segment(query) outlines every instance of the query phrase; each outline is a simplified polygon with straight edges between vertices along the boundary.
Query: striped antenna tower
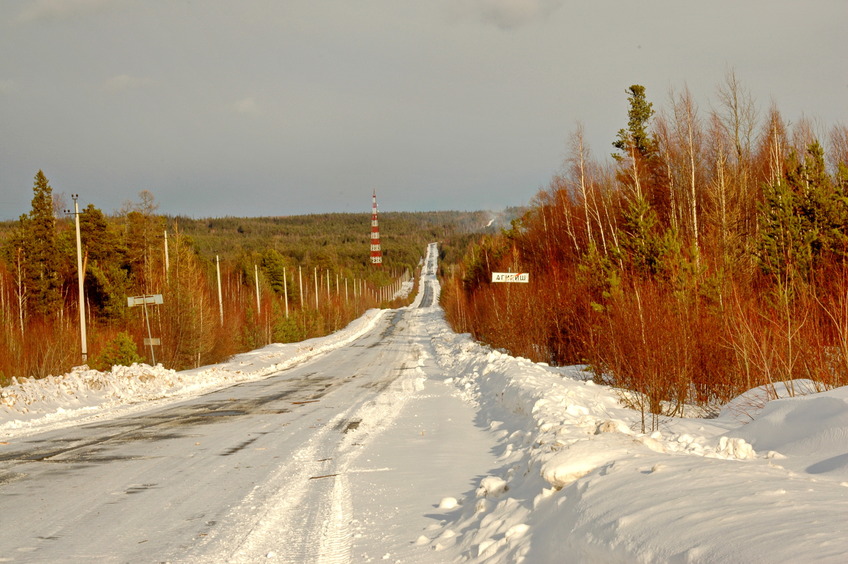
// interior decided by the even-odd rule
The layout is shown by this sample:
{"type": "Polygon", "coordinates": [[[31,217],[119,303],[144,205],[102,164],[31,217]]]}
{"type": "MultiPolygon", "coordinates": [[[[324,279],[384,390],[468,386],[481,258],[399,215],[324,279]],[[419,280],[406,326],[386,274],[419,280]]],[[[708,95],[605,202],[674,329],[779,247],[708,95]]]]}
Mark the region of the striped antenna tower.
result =
{"type": "Polygon", "coordinates": [[[376,267],[381,267],[382,263],[382,253],[381,248],[377,214],[376,190],[373,191],[372,198],[371,238],[370,253],[370,263],[376,267]]]}

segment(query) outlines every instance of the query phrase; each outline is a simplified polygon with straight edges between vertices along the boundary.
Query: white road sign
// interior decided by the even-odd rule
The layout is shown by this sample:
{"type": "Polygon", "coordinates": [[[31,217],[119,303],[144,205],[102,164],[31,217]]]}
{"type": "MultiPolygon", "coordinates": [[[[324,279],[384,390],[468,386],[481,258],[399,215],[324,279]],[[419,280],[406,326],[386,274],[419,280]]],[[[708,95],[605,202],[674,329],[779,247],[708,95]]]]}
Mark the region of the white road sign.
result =
{"type": "Polygon", "coordinates": [[[503,282],[524,283],[529,283],[529,273],[504,273],[492,272],[492,282],[495,283],[503,282]]]}
{"type": "Polygon", "coordinates": [[[163,304],[163,298],[161,294],[157,294],[153,295],[148,295],[129,297],[127,299],[128,307],[143,305],[159,305],[163,304]]]}

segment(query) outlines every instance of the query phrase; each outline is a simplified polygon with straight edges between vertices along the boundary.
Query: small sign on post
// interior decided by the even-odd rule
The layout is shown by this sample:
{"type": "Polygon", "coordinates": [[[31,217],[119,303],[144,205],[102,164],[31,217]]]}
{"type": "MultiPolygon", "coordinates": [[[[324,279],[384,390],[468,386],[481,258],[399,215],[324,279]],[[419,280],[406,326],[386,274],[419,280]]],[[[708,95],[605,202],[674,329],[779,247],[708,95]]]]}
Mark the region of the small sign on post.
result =
{"type": "Polygon", "coordinates": [[[127,297],[128,307],[132,307],[142,305],[163,305],[163,298],[161,294],[156,294],[154,295],[146,295],[130,297],[127,297]]]}
{"type": "Polygon", "coordinates": [[[144,339],[144,346],[149,346],[150,350],[151,360],[154,366],[156,363],[153,346],[161,346],[160,338],[152,338],[151,334],[149,318],[147,310],[147,305],[159,305],[163,304],[163,296],[160,294],[147,295],[127,297],[127,303],[128,307],[143,306],[144,316],[148,337],[144,339]]]}
{"type": "Polygon", "coordinates": [[[529,273],[506,273],[492,272],[492,283],[529,283],[529,273]]]}

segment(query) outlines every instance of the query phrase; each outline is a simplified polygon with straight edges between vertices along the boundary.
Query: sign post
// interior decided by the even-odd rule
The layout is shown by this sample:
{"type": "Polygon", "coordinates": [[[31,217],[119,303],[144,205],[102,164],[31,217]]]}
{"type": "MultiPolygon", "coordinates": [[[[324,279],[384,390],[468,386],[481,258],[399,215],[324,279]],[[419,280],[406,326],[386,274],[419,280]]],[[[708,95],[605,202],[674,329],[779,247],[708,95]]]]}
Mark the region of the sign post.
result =
{"type": "Polygon", "coordinates": [[[144,346],[149,344],[152,364],[156,366],[155,353],[153,347],[155,345],[160,345],[160,341],[158,338],[154,339],[151,336],[149,317],[147,310],[147,304],[160,305],[164,302],[161,294],[155,294],[153,295],[146,295],[130,297],[127,298],[128,307],[132,307],[141,305],[143,308],[148,338],[144,339],[144,346]]]}

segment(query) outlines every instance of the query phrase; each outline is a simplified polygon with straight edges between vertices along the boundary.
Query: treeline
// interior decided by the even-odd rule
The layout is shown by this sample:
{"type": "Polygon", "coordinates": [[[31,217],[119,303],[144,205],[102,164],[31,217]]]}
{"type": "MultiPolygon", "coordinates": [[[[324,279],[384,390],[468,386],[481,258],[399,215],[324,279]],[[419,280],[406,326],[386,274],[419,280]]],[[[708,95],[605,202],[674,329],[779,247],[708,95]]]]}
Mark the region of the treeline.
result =
{"type": "Polygon", "coordinates": [[[688,89],[669,93],[667,106],[657,113],[640,84],[628,88],[628,122],[612,142],[612,160],[595,160],[585,143],[582,125],[573,134],[564,168],[536,198],[530,211],[499,235],[485,237],[467,253],[458,269],[445,281],[442,296],[449,319],[456,329],[522,356],[558,364],[587,363],[598,381],[629,390],[622,396],[647,415],[679,414],[686,404],[717,405],[752,387],[796,379],[811,379],[825,387],[848,384],[848,129],[840,124],[822,133],[807,119],[789,126],[774,105],[763,114],[731,72],[719,87],[715,110],[700,111],[688,89]],[[492,271],[530,272],[530,284],[492,284],[492,271]]]}
{"type": "MultiPolygon", "coordinates": [[[[233,354],[275,342],[291,342],[326,334],[341,328],[371,307],[396,307],[406,302],[393,299],[402,282],[412,279],[428,242],[460,235],[484,227],[489,217],[481,212],[385,213],[380,218],[384,262],[382,269],[370,266],[370,214],[332,214],[294,217],[195,219],[159,215],[153,195],[144,190],[135,201],[109,217],[91,203],[78,211],[83,270],[87,364],[99,368],[139,361],[158,362],[169,368],[182,369],[221,361],[233,354]],[[162,303],[130,307],[127,298],[162,295],[162,303]]],[[[64,194],[55,193],[43,171],[34,176],[32,210],[15,222],[0,224],[1,259],[0,264],[0,386],[14,376],[41,377],[66,371],[82,362],[75,217],[64,194]]]]}
{"type": "MultiPolygon", "coordinates": [[[[368,257],[361,253],[370,246],[370,213],[333,213],[283,217],[192,219],[181,217],[168,217],[168,224],[179,225],[181,232],[190,237],[201,254],[235,257],[246,252],[262,252],[269,248],[277,249],[299,263],[328,267],[334,264],[366,264],[368,257]]],[[[488,213],[450,211],[428,212],[381,212],[379,216],[384,260],[388,265],[415,265],[428,242],[443,240],[460,233],[481,233],[490,219],[488,213]]],[[[381,271],[368,270],[375,275],[381,271]]]]}

